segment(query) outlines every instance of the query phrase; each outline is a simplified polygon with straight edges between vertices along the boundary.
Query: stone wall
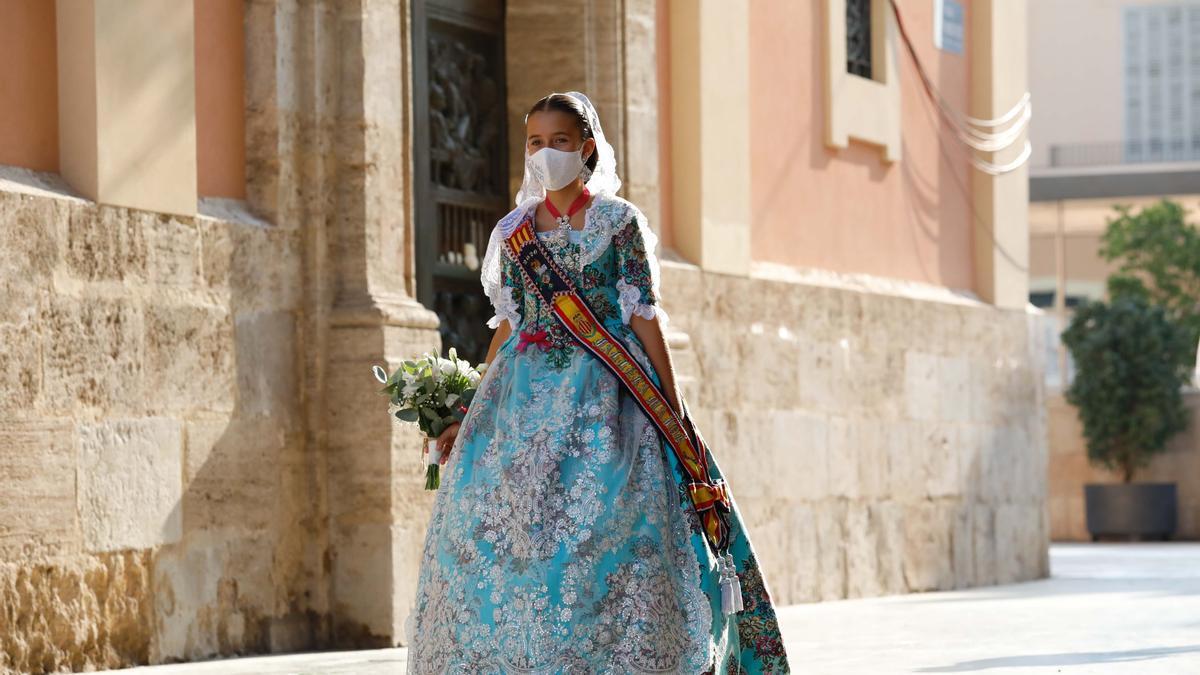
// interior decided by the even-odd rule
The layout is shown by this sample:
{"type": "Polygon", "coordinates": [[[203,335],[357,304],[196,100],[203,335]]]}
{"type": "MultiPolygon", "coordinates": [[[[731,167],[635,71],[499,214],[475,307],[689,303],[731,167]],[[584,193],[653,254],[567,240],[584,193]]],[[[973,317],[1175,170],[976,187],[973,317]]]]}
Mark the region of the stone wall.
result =
{"type": "Polygon", "coordinates": [[[221,216],[178,217],[94,204],[71,196],[49,176],[10,170],[0,185],[0,404],[0,671],[33,672],[104,667],[308,646],[317,627],[309,595],[325,572],[318,536],[324,525],[313,508],[314,477],[305,461],[297,370],[298,240],[294,229],[268,226],[235,209],[221,216]]]}
{"type": "MultiPolygon", "coordinates": [[[[1076,408],[1065,400],[1061,393],[1054,392],[1046,398],[1049,429],[1049,472],[1048,485],[1050,517],[1050,538],[1056,541],[1090,541],[1091,537],[1087,529],[1084,485],[1088,483],[1120,483],[1121,474],[1091,465],[1087,456],[1086,442],[1076,408]]],[[[1200,390],[1186,389],[1183,400],[1189,412],[1190,423],[1187,430],[1170,439],[1164,452],[1154,457],[1149,465],[1135,473],[1134,482],[1173,482],[1177,484],[1178,509],[1176,539],[1200,540],[1200,390]]]]}
{"type": "Polygon", "coordinates": [[[686,332],[691,346],[683,358],[689,377],[683,392],[730,483],[774,597],[781,604],[978,586],[1046,577],[1049,573],[1045,484],[1047,453],[1039,340],[1026,313],[999,309],[943,290],[869,279],[847,283],[843,277],[790,278],[764,265],[749,278],[702,272],[692,265],[664,262],[663,299],[676,328],[686,332]]]}
{"type": "Polygon", "coordinates": [[[77,198],[55,177],[18,171],[0,183],[0,373],[20,386],[0,390],[0,563],[0,671],[35,672],[195,660],[230,654],[397,645],[402,638],[432,496],[421,489],[420,437],[390,420],[369,369],[438,348],[437,316],[413,300],[409,6],[407,0],[251,0],[245,4],[247,201],[205,203],[200,217],[183,218],[97,205],[77,198]]]}

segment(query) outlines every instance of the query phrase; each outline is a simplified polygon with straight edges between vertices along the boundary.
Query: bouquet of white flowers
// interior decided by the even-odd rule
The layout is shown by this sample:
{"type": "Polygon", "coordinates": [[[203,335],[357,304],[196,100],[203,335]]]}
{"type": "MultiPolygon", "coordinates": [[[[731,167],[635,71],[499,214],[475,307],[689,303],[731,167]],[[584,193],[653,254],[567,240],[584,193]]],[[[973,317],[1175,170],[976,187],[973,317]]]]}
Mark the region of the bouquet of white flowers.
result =
{"type": "Polygon", "coordinates": [[[463,421],[487,364],[474,367],[467,361],[457,358],[456,350],[452,346],[449,350],[449,358],[442,358],[435,352],[430,352],[418,359],[405,361],[389,376],[381,366],[373,366],[374,376],[385,385],[380,392],[389,396],[391,413],[400,421],[416,422],[425,436],[429,454],[429,463],[426,470],[426,489],[438,489],[440,484],[439,465],[441,453],[433,442],[450,424],[463,421]]]}

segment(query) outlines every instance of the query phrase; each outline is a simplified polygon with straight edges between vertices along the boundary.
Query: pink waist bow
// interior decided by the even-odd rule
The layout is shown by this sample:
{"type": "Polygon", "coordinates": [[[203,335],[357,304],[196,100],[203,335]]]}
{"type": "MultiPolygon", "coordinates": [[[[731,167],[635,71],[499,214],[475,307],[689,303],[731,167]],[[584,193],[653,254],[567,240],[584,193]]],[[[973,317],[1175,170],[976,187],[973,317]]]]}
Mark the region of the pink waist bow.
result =
{"type": "Polygon", "coordinates": [[[540,329],[534,332],[521,331],[517,348],[518,352],[523,352],[529,344],[536,344],[544,351],[550,347],[550,343],[548,337],[548,331],[544,329],[540,329]]]}

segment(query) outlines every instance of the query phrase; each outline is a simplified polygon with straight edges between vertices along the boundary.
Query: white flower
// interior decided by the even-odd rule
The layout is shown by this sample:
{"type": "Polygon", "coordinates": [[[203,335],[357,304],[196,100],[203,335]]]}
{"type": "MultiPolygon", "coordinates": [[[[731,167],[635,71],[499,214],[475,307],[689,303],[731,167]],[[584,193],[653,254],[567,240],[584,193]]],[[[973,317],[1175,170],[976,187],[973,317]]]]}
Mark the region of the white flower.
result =
{"type": "Polygon", "coordinates": [[[447,375],[452,375],[457,371],[457,367],[455,363],[447,359],[439,359],[439,363],[438,366],[442,374],[447,375]]]}

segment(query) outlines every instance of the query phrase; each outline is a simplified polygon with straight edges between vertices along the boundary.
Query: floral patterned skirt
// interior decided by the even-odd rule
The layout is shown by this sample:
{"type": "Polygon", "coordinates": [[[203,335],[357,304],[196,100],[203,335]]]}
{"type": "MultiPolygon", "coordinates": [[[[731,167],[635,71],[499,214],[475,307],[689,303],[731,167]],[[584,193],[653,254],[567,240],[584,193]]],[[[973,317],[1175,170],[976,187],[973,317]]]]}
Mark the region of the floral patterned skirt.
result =
{"type": "MultiPolygon", "coordinates": [[[[501,347],[484,376],[445,466],[425,539],[415,602],[407,622],[409,674],[442,674],[788,673],[788,665],[773,606],[735,503],[732,513],[733,554],[742,584],[744,610],[731,617],[721,614],[718,565],[708,550],[700,525],[680,482],[683,475],[673,453],[635,400],[599,360],[576,345],[552,357],[533,344],[518,352],[516,331],[501,347]]],[[[613,329],[656,382],[657,377],[633,331],[613,329]]],[[[710,468],[714,478],[722,476],[713,459],[710,468]]]]}

